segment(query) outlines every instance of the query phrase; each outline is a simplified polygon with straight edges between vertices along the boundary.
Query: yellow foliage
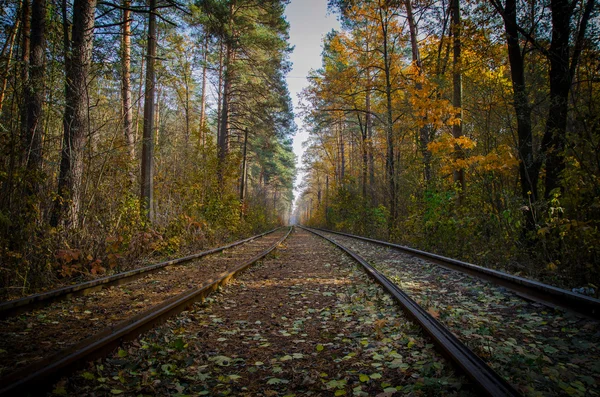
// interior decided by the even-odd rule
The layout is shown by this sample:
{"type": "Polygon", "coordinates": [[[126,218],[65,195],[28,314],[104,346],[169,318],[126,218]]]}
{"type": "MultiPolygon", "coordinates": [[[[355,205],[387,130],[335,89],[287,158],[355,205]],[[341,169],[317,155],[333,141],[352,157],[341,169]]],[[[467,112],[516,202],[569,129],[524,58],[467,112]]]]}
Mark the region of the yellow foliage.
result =
{"type": "Polygon", "coordinates": [[[418,127],[420,128],[428,125],[438,129],[444,126],[451,126],[461,121],[456,118],[457,110],[448,100],[439,97],[438,93],[439,89],[438,85],[432,82],[420,73],[416,65],[411,65],[407,70],[410,77],[408,83],[404,89],[408,95],[412,109],[412,114],[418,127]]]}
{"type": "Polygon", "coordinates": [[[450,173],[459,169],[469,169],[473,172],[492,172],[511,173],[518,165],[519,161],[513,154],[511,148],[506,145],[501,145],[493,151],[485,155],[474,155],[463,158],[457,158],[454,151],[458,148],[465,150],[471,150],[476,147],[477,142],[469,137],[463,136],[456,138],[449,134],[445,134],[437,140],[428,144],[428,148],[433,155],[442,159],[442,173],[450,173]]]}
{"type": "Polygon", "coordinates": [[[465,150],[470,150],[475,148],[477,144],[474,140],[466,136],[463,136],[456,138],[449,134],[443,134],[439,139],[428,144],[428,148],[431,153],[435,155],[437,154],[444,155],[454,151],[456,147],[465,150]]]}

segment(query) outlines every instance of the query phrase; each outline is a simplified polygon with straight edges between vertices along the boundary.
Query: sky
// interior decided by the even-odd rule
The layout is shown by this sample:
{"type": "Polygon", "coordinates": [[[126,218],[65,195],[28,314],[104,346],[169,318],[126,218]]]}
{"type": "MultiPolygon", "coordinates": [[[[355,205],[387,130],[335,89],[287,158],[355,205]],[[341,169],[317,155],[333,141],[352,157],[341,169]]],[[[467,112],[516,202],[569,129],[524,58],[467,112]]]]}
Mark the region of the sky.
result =
{"type": "MultiPolygon", "coordinates": [[[[287,78],[287,83],[294,106],[296,115],[299,110],[299,100],[298,95],[308,84],[307,76],[311,69],[317,69],[321,67],[322,38],[333,29],[339,29],[339,23],[334,15],[327,13],[327,0],[291,0],[286,9],[285,15],[290,25],[290,44],[295,47],[290,57],[293,67],[287,78]]],[[[304,130],[302,121],[297,115],[295,120],[298,127],[298,131],[294,139],[293,148],[297,158],[297,167],[299,171],[302,166],[301,161],[303,151],[302,144],[308,137],[308,132],[304,130]]],[[[301,182],[303,174],[298,172],[296,187],[301,182]]],[[[294,192],[297,198],[300,191],[296,188],[294,192]]]]}

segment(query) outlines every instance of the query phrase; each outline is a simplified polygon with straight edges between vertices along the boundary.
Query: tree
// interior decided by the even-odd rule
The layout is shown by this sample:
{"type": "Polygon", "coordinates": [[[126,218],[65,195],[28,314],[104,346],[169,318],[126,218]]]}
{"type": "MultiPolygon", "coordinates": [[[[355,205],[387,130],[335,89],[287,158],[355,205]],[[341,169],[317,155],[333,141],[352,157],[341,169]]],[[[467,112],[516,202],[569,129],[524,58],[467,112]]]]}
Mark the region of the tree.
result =
{"type": "Polygon", "coordinates": [[[570,57],[570,41],[572,20],[578,1],[571,2],[558,0],[551,2],[552,22],[552,31],[548,50],[526,31],[518,22],[518,9],[516,0],[506,0],[504,6],[500,1],[490,0],[504,21],[514,96],[514,107],[517,118],[518,140],[518,151],[521,162],[520,167],[521,193],[525,204],[525,232],[535,231],[536,220],[533,206],[538,202],[538,183],[541,170],[545,160],[546,168],[545,196],[548,200],[553,190],[560,186],[560,175],[564,168],[563,151],[565,146],[569,92],[581,52],[587,27],[594,5],[594,1],[587,1],[583,9],[576,35],[576,42],[570,57]],[[527,91],[525,72],[526,65],[520,38],[524,37],[525,45],[536,48],[549,58],[550,66],[549,78],[550,96],[550,104],[539,155],[534,145],[531,117],[532,109],[527,91]]]}
{"type": "Polygon", "coordinates": [[[546,173],[545,196],[548,200],[555,189],[562,188],[561,181],[561,174],[565,168],[564,155],[566,140],[569,94],[581,54],[588,24],[593,10],[596,4],[594,0],[587,0],[582,5],[581,16],[575,34],[575,43],[571,46],[571,27],[579,2],[574,0],[552,0],[550,4],[552,13],[552,33],[550,46],[547,52],[550,64],[549,80],[550,92],[550,105],[547,116],[544,136],[542,142],[542,149],[546,157],[546,173]]]}
{"type": "Polygon", "coordinates": [[[42,162],[42,136],[43,132],[42,125],[42,108],[44,100],[44,78],[45,56],[44,52],[45,46],[46,4],[45,0],[34,0],[32,6],[31,29],[30,37],[31,43],[28,78],[26,82],[25,93],[26,114],[25,143],[24,149],[26,169],[32,174],[31,185],[28,189],[32,194],[37,194],[39,187],[37,180],[39,180],[39,175],[34,174],[41,172],[42,162]]]}
{"type": "Polygon", "coordinates": [[[129,155],[132,162],[135,160],[135,138],[133,130],[133,111],[131,93],[131,12],[130,8],[131,6],[131,0],[123,0],[122,21],[121,56],[121,73],[122,81],[121,85],[123,129],[125,140],[128,146],[129,155]]]}
{"type": "Polygon", "coordinates": [[[154,218],[153,191],[154,136],[155,110],[155,97],[156,87],[155,74],[157,29],[156,24],[156,15],[157,5],[156,0],[149,0],[148,27],[146,61],[146,69],[144,111],[144,122],[142,148],[141,173],[141,194],[142,212],[151,223],[154,218]]]}
{"type": "Polygon", "coordinates": [[[66,79],[65,86],[65,106],[63,126],[64,130],[57,197],[52,215],[51,224],[56,227],[61,223],[67,228],[79,226],[79,219],[81,206],[82,182],[84,169],[83,153],[86,136],[89,131],[88,106],[89,107],[88,88],[94,27],[96,0],[74,0],[73,9],[72,40],[64,51],[68,56],[65,60],[66,79]]]}
{"type": "MultiPolygon", "coordinates": [[[[461,23],[460,0],[451,0],[452,18],[453,54],[453,69],[452,73],[453,79],[453,105],[458,113],[456,123],[454,123],[452,132],[455,139],[460,139],[463,135],[463,120],[462,97],[462,68],[461,53],[462,49],[461,44],[461,23]]],[[[466,190],[466,185],[464,168],[460,167],[454,171],[454,180],[457,184],[459,189],[459,206],[463,203],[466,190]]],[[[460,145],[455,144],[455,155],[457,159],[464,159],[465,155],[460,145]]]]}

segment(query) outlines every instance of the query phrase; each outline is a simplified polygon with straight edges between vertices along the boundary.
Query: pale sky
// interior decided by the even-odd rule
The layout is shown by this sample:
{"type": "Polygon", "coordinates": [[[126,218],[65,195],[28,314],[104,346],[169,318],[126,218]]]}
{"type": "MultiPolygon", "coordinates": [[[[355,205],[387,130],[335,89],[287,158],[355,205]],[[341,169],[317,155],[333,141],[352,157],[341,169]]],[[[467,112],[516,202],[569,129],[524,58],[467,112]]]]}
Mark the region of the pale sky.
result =
{"type": "MultiPolygon", "coordinates": [[[[339,23],[334,15],[327,15],[327,0],[291,0],[285,11],[286,18],[290,24],[290,44],[296,47],[290,57],[293,67],[287,78],[287,83],[294,106],[297,113],[299,101],[298,95],[304,87],[308,85],[307,75],[311,69],[317,69],[321,67],[322,38],[332,29],[339,29],[339,23]]],[[[297,166],[299,170],[302,165],[301,160],[303,152],[302,144],[308,137],[308,133],[304,130],[301,118],[296,117],[295,121],[298,126],[298,131],[294,139],[293,147],[298,161],[297,166]]],[[[296,186],[301,182],[303,174],[299,172],[297,177],[296,186]]],[[[295,188],[295,195],[298,196],[300,192],[295,188]]]]}

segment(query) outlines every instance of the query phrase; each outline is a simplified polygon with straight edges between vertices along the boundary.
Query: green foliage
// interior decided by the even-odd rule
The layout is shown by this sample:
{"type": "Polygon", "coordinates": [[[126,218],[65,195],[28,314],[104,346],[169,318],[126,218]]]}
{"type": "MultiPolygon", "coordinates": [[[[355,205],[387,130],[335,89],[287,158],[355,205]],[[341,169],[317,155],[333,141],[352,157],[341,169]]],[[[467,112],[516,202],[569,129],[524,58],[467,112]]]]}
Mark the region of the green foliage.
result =
{"type": "MultiPolygon", "coordinates": [[[[121,48],[112,34],[95,34],[91,77],[86,83],[89,94],[89,129],[86,133],[80,214],[76,228],[49,228],[48,221],[55,201],[62,144],[64,105],[64,58],[62,52],[62,21],[54,4],[48,4],[45,99],[40,129],[43,133],[43,166],[41,170],[29,170],[21,142],[22,80],[19,40],[15,41],[11,60],[4,56],[0,66],[8,66],[2,77],[6,84],[0,115],[0,290],[0,298],[15,297],[57,284],[90,278],[123,270],[169,256],[176,256],[287,223],[291,206],[296,166],[290,139],[296,128],[284,75],[289,71],[288,24],[283,15],[285,2],[211,1],[180,5],[190,10],[168,7],[160,8],[159,29],[160,33],[156,66],[157,96],[154,164],[154,197],[155,219],[149,221],[140,215],[140,139],[131,148],[124,134],[124,117],[121,110],[121,48]],[[229,103],[235,110],[229,120],[229,153],[223,165],[222,182],[217,177],[218,166],[216,141],[218,118],[215,105],[223,90],[215,93],[208,86],[225,76],[218,74],[224,55],[223,40],[233,41],[232,92],[229,103]],[[241,201],[239,189],[242,143],[240,132],[249,130],[246,197],[241,201]],[[203,107],[205,111],[201,126],[200,119],[203,107]]],[[[144,57],[147,40],[145,28],[147,13],[133,13],[131,41],[131,92],[133,104],[133,132],[137,137],[143,126],[144,57]]],[[[122,17],[120,11],[99,3],[96,25],[116,26],[122,17]]],[[[8,45],[8,35],[18,16],[18,2],[9,2],[0,31],[4,43],[8,45]]]]}

